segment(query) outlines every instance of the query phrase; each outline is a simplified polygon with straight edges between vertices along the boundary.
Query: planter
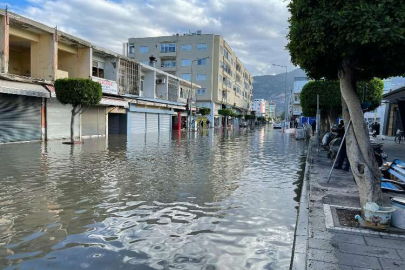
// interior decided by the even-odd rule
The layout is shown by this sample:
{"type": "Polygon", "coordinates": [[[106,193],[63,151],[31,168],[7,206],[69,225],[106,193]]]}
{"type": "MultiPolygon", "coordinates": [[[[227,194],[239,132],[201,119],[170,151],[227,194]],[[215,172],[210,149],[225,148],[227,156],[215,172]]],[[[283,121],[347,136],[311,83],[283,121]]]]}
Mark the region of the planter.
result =
{"type": "Polygon", "coordinates": [[[364,216],[365,226],[370,228],[377,229],[386,229],[390,226],[392,213],[396,210],[392,207],[378,207],[378,205],[374,204],[367,203],[365,207],[364,208],[364,216]]]}
{"type": "Polygon", "coordinates": [[[391,198],[390,203],[392,207],[396,209],[395,211],[392,215],[392,226],[402,229],[405,229],[405,199],[403,198],[391,198]]]}

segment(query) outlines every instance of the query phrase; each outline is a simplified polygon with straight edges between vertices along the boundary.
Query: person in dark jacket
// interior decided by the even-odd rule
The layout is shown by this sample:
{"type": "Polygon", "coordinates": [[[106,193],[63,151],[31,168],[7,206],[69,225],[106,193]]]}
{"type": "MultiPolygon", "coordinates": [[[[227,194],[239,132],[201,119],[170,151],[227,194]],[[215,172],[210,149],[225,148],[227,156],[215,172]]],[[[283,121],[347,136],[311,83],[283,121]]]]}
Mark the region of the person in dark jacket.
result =
{"type": "MultiPolygon", "coordinates": [[[[337,158],[335,166],[335,169],[342,169],[348,171],[350,167],[349,161],[347,155],[346,147],[346,143],[344,139],[339,155],[335,158],[337,158]],[[344,164],[344,168],[343,166],[344,164]]],[[[345,133],[345,128],[343,120],[341,120],[339,124],[337,132],[339,137],[343,137],[345,133]]]]}

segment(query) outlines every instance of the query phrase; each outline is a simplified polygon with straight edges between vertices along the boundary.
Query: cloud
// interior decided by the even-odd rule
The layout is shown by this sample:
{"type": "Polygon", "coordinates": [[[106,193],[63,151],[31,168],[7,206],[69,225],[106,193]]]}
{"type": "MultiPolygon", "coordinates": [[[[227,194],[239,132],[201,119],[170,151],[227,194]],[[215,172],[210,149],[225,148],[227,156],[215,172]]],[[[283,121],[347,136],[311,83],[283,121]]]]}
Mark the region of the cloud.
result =
{"type": "Polygon", "coordinates": [[[221,34],[227,41],[253,75],[257,75],[284,72],[271,66],[272,63],[291,66],[289,54],[285,49],[288,26],[287,20],[289,15],[286,7],[289,2],[281,0],[143,0],[47,0],[28,0],[24,7],[12,5],[11,10],[20,14],[41,22],[50,26],[55,26],[64,31],[119,53],[122,51],[122,44],[132,37],[158,36],[200,30],[204,33],[221,34]]]}

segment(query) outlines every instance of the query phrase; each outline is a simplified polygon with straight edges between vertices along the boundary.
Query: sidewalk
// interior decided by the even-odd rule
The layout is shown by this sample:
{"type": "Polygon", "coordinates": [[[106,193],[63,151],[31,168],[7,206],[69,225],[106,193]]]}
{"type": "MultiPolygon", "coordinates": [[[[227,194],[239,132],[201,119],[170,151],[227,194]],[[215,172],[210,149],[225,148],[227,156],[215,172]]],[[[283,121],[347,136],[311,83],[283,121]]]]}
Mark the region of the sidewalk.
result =
{"type": "MultiPolygon", "coordinates": [[[[357,187],[350,172],[335,170],[329,184],[326,183],[332,162],[327,159],[325,151],[316,152],[316,148],[309,146],[306,173],[304,181],[296,230],[296,234],[292,269],[342,269],[346,270],[363,269],[405,269],[405,237],[392,237],[387,233],[367,232],[363,233],[350,231],[350,229],[340,230],[327,229],[325,222],[330,217],[325,217],[324,205],[335,205],[351,207],[360,207],[357,187]]],[[[389,199],[390,194],[385,194],[384,201],[389,199]]]]}

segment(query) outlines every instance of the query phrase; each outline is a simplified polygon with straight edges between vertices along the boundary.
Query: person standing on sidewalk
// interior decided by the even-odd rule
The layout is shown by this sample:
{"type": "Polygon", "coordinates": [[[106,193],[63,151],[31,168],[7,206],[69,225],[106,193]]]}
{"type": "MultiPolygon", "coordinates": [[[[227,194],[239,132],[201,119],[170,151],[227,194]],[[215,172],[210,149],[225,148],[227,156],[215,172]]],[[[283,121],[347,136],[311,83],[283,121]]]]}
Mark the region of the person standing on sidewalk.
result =
{"type": "MultiPolygon", "coordinates": [[[[346,171],[349,171],[350,166],[347,155],[346,146],[345,140],[343,140],[342,146],[340,150],[339,155],[336,157],[337,159],[334,169],[342,169],[346,171]],[[343,164],[345,164],[344,168],[343,165],[343,164]]],[[[337,136],[341,138],[343,138],[345,133],[345,128],[343,120],[341,120],[337,131],[338,135],[337,136]]]]}
{"type": "Polygon", "coordinates": [[[314,136],[316,129],[316,121],[313,121],[312,126],[311,124],[312,130],[312,136],[314,136]]]}

